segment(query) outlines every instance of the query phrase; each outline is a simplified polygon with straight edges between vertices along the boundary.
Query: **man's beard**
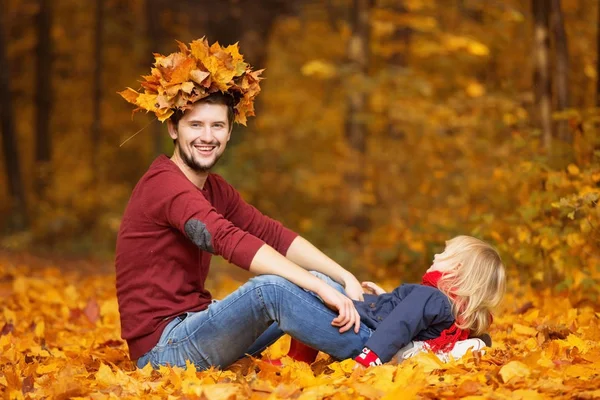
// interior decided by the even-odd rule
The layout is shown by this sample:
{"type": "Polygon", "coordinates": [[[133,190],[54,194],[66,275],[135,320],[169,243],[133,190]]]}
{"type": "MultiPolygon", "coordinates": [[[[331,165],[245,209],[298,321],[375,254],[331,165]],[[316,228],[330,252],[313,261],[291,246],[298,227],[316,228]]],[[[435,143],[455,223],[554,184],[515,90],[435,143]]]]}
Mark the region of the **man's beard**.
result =
{"type": "Polygon", "coordinates": [[[209,165],[201,165],[199,162],[195,161],[193,157],[180,150],[179,152],[182,159],[187,166],[191,169],[197,172],[205,173],[209,171],[217,162],[220,158],[222,154],[216,154],[213,162],[209,165]]]}

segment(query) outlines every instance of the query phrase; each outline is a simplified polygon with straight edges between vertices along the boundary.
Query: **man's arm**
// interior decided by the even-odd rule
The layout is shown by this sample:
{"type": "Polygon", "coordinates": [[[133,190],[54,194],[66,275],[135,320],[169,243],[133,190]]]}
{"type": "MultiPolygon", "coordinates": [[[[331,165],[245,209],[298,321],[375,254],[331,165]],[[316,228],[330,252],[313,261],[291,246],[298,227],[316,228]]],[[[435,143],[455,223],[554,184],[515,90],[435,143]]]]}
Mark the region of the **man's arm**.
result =
{"type": "Polygon", "coordinates": [[[263,214],[254,207],[245,202],[237,191],[220,176],[215,176],[225,192],[227,199],[227,210],[225,215],[233,224],[259,238],[297,265],[307,270],[313,270],[326,274],[345,287],[346,294],[353,300],[363,300],[361,285],[351,272],[346,270],[305,239],[286,228],[282,224],[263,214]]]}
{"type": "Polygon", "coordinates": [[[273,274],[285,278],[303,288],[317,293],[328,306],[338,311],[339,315],[331,322],[335,326],[339,326],[342,333],[354,326],[357,333],[360,326],[360,318],[351,300],[338,292],[327,284],[286,258],[263,241],[252,234],[237,227],[230,221],[222,216],[192,184],[183,177],[174,174],[166,179],[156,179],[145,185],[146,209],[155,211],[150,213],[156,220],[157,224],[167,224],[177,229],[203,251],[219,255],[238,266],[258,274],[273,274]]]}
{"type": "Polygon", "coordinates": [[[363,301],[363,291],[359,282],[353,274],[346,270],[305,239],[299,236],[292,242],[287,252],[286,257],[296,264],[307,270],[312,270],[320,272],[330,277],[345,287],[346,294],[352,299],[363,301]]]}
{"type": "Polygon", "coordinates": [[[332,325],[340,327],[340,333],[344,332],[350,329],[354,326],[355,333],[358,333],[360,326],[360,317],[351,300],[334,289],[322,280],[311,274],[290,260],[286,258],[269,246],[265,244],[256,253],[250,265],[249,270],[257,275],[270,274],[278,275],[303,288],[311,291],[315,293],[323,300],[325,304],[339,312],[339,315],[332,321],[332,325]]]}

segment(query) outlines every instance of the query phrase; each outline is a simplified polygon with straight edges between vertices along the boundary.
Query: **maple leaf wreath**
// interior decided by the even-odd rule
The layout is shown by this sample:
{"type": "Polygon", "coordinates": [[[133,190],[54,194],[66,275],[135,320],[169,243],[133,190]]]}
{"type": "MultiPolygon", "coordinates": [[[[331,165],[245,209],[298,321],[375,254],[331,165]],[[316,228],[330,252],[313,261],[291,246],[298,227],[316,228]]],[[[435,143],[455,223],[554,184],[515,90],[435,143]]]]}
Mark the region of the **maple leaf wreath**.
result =
{"type": "Polygon", "coordinates": [[[238,43],[222,48],[217,41],[211,47],[204,37],[190,42],[190,47],[178,40],[179,51],[165,56],[154,52],[155,62],[150,75],[142,76],[144,80],[140,82],[144,92],[128,88],[118,93],[127,101],[138,106],[132,113],[143,110],[154,113],[160,122],[164,122],[177,110],[183,111],[192,108],[193,103],[218,91],[231,95],[234,100],[234,121],[246,126],[247,116],[254,116],[254,100],[260,91],[261,70],[253,71],[249,64],[245,63],[243,57],[239,52],[238,43]]]}

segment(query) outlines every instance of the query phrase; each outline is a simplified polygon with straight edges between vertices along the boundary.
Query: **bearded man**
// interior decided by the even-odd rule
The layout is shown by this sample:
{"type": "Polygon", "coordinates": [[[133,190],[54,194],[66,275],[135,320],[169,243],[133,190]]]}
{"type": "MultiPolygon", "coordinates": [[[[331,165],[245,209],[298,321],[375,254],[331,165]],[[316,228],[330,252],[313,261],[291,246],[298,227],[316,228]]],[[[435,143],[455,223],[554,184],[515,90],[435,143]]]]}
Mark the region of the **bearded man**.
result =
{"type": "Polygon", "coordinates": [[[175,145],[171,158],[161,154],[152,164],[136,185],[123,215],[116,246],[116,283],[123,338],[127,341],[131,357],[140,368],[149,363],[155,368],[161,365],[185,366],[188,359],[199,369],[228,366],[246,353],[258,350],[256,343],[269,344],[282,332],[271,328],[273,337],[260,337],[274,322],[284,331],[314,348],[341,358],[355,357],[371,331],[360,324],[360,318],[352,301],[363,299],[361,285],[354,276],[306,240],[245,202],[237,191],[220,176],[210,171],[224,152],[230,139],[234,121],[245,124],[246,116],[253,115],[253,101],[259,91],[260,71],[254,71],[244,62],[235,45],[224,48],[200,38],[187,46],[179,42],[180,51],[167,56],[156,55],[155,67],[142,83],[143,93],[128,89],[119,93],[128,101],[166,121],[169,134],[175,145]],[[204,287],[212,255],[217,255],[240,267],[258,275],[222,300],[215,301],[204,287]],[[343,287],[347,296],[313,274],[309,270],[325,274],[343,287]]]}

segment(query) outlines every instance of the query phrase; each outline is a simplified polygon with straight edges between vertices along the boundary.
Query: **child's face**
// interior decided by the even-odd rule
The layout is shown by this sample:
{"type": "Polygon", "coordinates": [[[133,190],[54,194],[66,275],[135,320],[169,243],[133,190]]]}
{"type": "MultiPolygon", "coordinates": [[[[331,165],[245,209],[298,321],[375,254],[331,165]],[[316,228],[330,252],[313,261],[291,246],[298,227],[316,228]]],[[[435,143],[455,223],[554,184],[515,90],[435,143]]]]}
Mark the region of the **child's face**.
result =
{"type": "Polygon", "coordinates": [[[444,272],[451,270],[457,267],[457,262],[455,258],[451,257],[446,248],[444,252],[435,255],[433,263],[429,269],[425,272],[431,272],[435,271],[444,272]]]}

